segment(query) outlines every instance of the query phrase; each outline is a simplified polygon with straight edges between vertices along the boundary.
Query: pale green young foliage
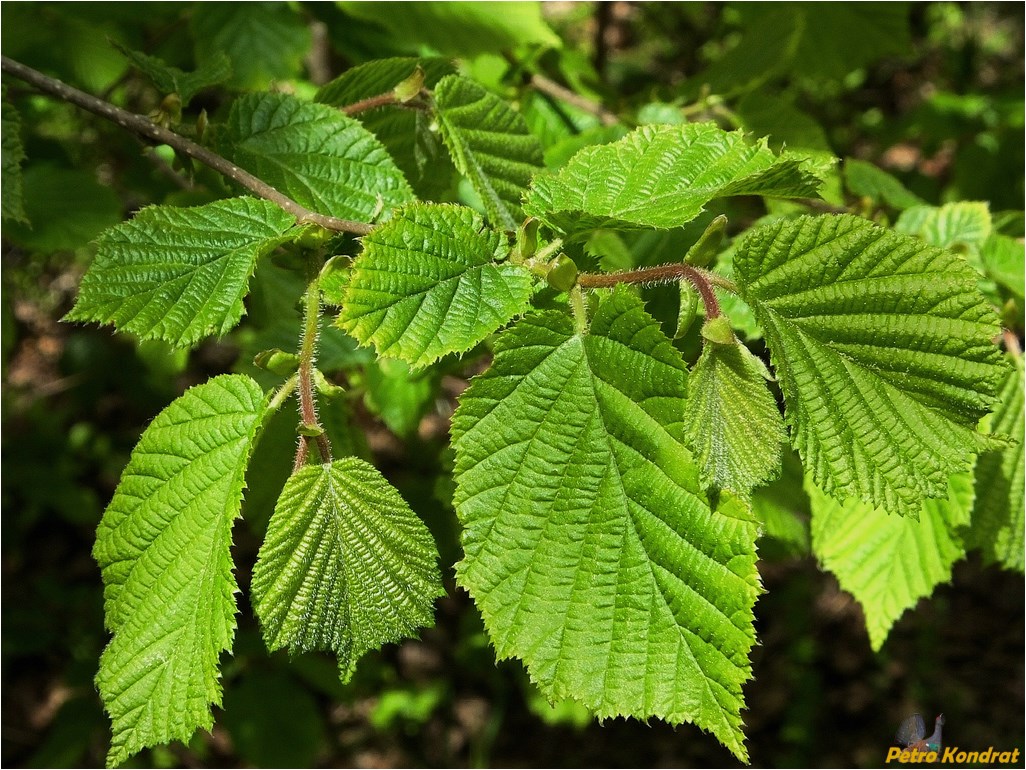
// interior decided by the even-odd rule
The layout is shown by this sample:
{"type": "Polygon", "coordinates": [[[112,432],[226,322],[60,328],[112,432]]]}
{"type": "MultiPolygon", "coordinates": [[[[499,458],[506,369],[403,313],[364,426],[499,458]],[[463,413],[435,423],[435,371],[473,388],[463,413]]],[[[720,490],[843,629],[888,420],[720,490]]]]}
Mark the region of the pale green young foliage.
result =
{"type": "Polygon", "coordinates": [[[104,576],[106,625],[114,634],[101,659],[96,684],[113,724],[113,741],[107,761],[116,766],[143,747],[179,740],[188,741],[196,728],[212,726],[210,704],[220,705],[219,655],[230,647],[234,636],[237,588],[230,553],[232,525],[240,510],[245,470],[265,408],[264,394],[254,381],[242,375],[224,375],[189,390],[158,415],[142,435],[99,526],[94,554],[104,576]]]}
{"type": "Polygon", "coordinates": [[[158,206],[141,210],[135,218],[109,229],[99,237],[97,255],[82,280],[76,305],[64,320],[100,322],[137,335],[143,339],[159,339],[184,348],[211,334],[222,335],[237,324],[243,312],[243,300],[257,259],[288,240],[287,231],[296,223],[293,217],[267,201],[237,197],[193,208],[158,206]]]}
{"type": "Polygon", "coordinates": [[[363,238],[364,250],[356,261],[344,297],[330,300],[343,306],[338,324],[363,344],[373,344],[380,355],[398,358],[421,367],[447,354],[466,351],[518,315],[526,311],[532,292],[532,276],[524,266],[495,262],[506,258],[510,249],[505,235],[486,226],[480,216],[467,207],[419,203],[399,209],[392,219],[363,238]]]}
{"type": "Polygon", "coordinates": [[[947,249],[954,249],[977,255],[991,232],[991,219],[988,203],[963,201],[936,207],[923,205],[906,209],[895,224],[894,229],[899,232],[917,236],[932,245],[947,249]]]}
{"type": "Polygon", "coordinates": [[[753,548],[758,528],[741,505],[725,495],[723,508],[713,512],[702,492],[694,462],[681,442],[687,372],[680,356],[635,296],[619,288],[598,307],[587,335],[575,334],[570,317],[554,312],[532,314],[497,339],[495,363],[464,394],[453,420],[457,512],[463,525],[464,560],[457,567],[458,580],[474,596],[500,658],[519,656],[548,698],[574,698],[601,717],[623,715],[694,723],[712,733],[740,759],[747,757],[741,731],[742,685],[750,676],[748,653],[754,641],[752,606],[760,589],[753,548]]]}
{"type": "Polygon", "coordinates": [[[841,498],[853,496],[894,513],[916,516],[923,498],[943,496],[949,475],[968,470],[984,443],[973,428],[990,407],[1005,368],[992,341],[999,329],[994,313],[976,288],[976,275],[962,258],[852,216],[826,216],[782,221],[750,231],[737,249],[733,264],[743,297],[753,309],[764,331],[784,397],[793,442],[813,479],[828,493],[841,498]]]}
{"type": "Polygon", "coordinates": [[[750,144],[741,132],[726,132],[711,123],[642,126],[615,143],[582,149],[558,173],[539,176],[533,182],[524,211],[568,234],[590,229],[635,227],[676,228],[697,217],[712,199],[736,195],[763,195],[773,197],[816,196],[819,181],[800,158],[774,155],[764,140],[750,144]]]}
{"type": "Polygon", "coordinates": [[[233,103],[222,142],[224,151],[236,163],[305,207],[322,214],[363,221],[385,218],[392,208],[414,199],[406,180],[380,141],[357,121],[326,105],[305,102],[286,94],[262,93],[245,95],[233,103]]]}
{"type": "Polygon", "coordinates": [[[1022,572],[1024,568],[1024,479],[1024,445],[1025,441],[1023,411],[1024,404],[1023,361],[1021,356],[1010,356],[1012,365],[1001,388],[1000,399],[990,423],[991,432],[1009,439],[1009,445],[1001,451],[987,452],[979,457],[975,472],[976,498],[971,529],[968,538],[970,545],[981,549],[987,561],[1000,563],[1005,568],[1022,572]]]}
{"type": "Polygon", "coordinates": [[[524,120],[508,103],[467,78],[453,75],[442,79],[435,88],[435,107],[440,131],[458,170],[466,176],[483,201],[487,215],[493,226],[507,230],[515,230],[522,220],[521,199],[533,175],[543,168],[542,148],[536,137],[530,133],[524,120]]]}
{"type": "Polygon", "coordinates": [[[971,478],[965,473],[950,478],[946,498],[924,501],[918,518],[898,516],[853,499],[841,503],[827,496],[812,483],[805,483],[812,509],[812,536],[813,550],[823,567],[835,574],[842,588],[852,594],[863,608],[872,648],[879,651],[896,620],[921,598],[931,595],[937,585],[950,580],[952,565],[966,555],[959,531],[969,523],[974,494],[971,478]]]}
{"type": "Polygon", "coordinates": [[[1023,241],[993,232],[984,243],[980,253],[982,266],[985,274],[1020,298],[1024,297],[1024,267],[1026,263],[1023,241]]]}
{"type": "Polygon", "coordinates": [[[752,489],[772,479],[780,471],[781,449],[786,440],[784,424],[775,400],[766,383],[770,376],[764,364],[741,344],[723,345],[707,342],[688,380],[684,422],[686,440],[700,466],[702,483],[720,489],[728,489],[748,498],[752,489]]]}
{"type": "Polygon", "coordinates": [[[252,586],[253,604],[270,651],[287,646],[292,652],[331,649],[337,654],[341,679],[348,681],[359,658],[367,651],[402,638],[433,622],[433,601],[443,593],[437,567],[437,551],[428,529],[374,467],[352,456],[329,464],[304,467],[288,479],[274,512],[254,570],[252,586]]]}

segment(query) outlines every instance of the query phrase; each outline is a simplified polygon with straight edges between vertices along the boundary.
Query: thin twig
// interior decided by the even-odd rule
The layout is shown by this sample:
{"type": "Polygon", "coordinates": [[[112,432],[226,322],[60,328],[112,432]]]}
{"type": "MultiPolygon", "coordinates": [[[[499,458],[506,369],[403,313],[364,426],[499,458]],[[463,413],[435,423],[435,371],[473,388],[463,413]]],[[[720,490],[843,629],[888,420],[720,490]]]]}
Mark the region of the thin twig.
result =
{"type": "Polygon", "coordinates": [[[144,116],[129,112],[50,77],[5,56],[0,56],[2,71],[29,83],[44,92],[57,97],[155,142],[166,144],[223,174],[251,192],[273,203],[294,216],[299,224],[314,223],[333,231],[365,235],[372,229],[371,224],[332,217],[311,211],[225,158],[153,122],[144,116]]]}
{"type": "Polygon", "coordinates": [[[676,263],[634,270],[608,273],[580,273],[577,278],[578,285],[585,288],[610,288],[622,283],[644,284],[686,280],[698,291],[705,307],[706,319],[717,318],[722,313],[712,286],[719,286],[736,292],[736,286],[728,280],[707,271],[685,263],[676,263]]]}
{"type": "Polygon", "coordinates": [[[581,110],[598,117],[604,125],[616,125],[619,121],[617,115],[600,104],[580,95],[552,80],[540,74],[532,74],[531,79],[532,86],[541,92],[565,102],[581,110]]]}

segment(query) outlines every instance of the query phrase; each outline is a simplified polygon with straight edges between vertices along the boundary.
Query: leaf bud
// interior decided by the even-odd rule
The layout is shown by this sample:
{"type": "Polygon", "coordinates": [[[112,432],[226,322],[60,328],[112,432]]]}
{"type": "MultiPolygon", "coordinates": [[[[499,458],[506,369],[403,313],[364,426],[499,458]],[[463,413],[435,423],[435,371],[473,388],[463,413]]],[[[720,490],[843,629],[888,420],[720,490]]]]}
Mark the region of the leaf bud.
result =
{"type": "Polygon", "coordinates": [[[263,350],[254,357],[254,365],[280,376],[286,376],[290,375],[298,369],[299,361],[299,357],[295,354],[291,353],[287,353],[279,349],[263,350]]]}
{"type": "Polygon", "coordinates": [[[707,340],[715,344],[724,345],[733,345],[737,342],[730,323],[728,319],[724,316],[719,316],[706,320],[701,330],[702,336],[707,340]]]}
{"type": "Polygon", "coordinates": [[[404,103],[408,102],[418,95],[424,86],[425,79],[424,72],[418,64],[412,74],[394,87],[393,93],[397,101],[404,103]]]}
{"type": "Polygon", "coordinates": [[[720,215],[713,219],[699,238],[686,254],[685,262],[694,266],[704,267],[711,263],[718,252],[724,237],[728,217],[720,215]]]}
{"type": "Polygon", "coordinates": [[[298,435],[315,438],[324,434],[324,428],[318,424],[300,423],[297,429],[298,435]]]}
{"type": "Polygon", "coordinates": [[[551,264],[546,275],[546,280],[550,286],[560,291],[568,291],[576,284],[578,273],[577,267],[573,260],[564,254],[560,254],[551,264]]]}

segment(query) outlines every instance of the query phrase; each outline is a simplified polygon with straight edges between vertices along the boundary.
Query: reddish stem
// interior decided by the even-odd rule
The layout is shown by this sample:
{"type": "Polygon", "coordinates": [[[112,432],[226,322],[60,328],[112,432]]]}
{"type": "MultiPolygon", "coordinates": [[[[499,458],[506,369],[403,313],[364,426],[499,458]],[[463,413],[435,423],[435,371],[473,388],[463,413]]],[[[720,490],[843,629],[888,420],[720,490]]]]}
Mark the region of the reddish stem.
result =
{"type": "Polygon", "coordinates": [[[611,273],[583,273],[578,275],[577,284],[585,288],[610,288],[622,283],[663,283],[685,279],[698,291],[704,305],[706,318],[711,320],[722,314],[713,287],[714,283],[723,285],[723,281],[709,272],[684,263],[678,263],[611,273]]]}

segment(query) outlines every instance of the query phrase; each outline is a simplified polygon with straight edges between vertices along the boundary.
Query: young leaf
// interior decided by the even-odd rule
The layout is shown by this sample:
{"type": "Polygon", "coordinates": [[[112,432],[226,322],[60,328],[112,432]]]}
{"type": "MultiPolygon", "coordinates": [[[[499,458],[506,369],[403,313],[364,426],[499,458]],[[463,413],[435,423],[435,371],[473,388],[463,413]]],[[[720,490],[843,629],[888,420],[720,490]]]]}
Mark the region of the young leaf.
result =
{"type": "Polygon", "coordinates": [[[1006,288],[1021,299],[1024,295],[1024,267],[1026,263],[1024,256],[1024,246],[1022,241],[993,232],[984,243],[980,255],[984,272],[988,277],[1006,288]]]}
{"type": "Polygon", "coordinates": [[[502,99],[470,80],[456,75],[441,79],[435,90],[435,105],[440,131],[458,170],[467,177],[483,201],[489,219],[494,226],[506,230],[515,230],[522,221],[521,199],[533,175],[544,166],[540,142],[528,131],[524,118],[502,99]]]}
{"type": "Polygon", "coordinates": [[[265,410],[265,397],[255,382],[241,375],[224,375],[189,390],[158,415],[142,435],[99,526],[93,554],[103,573],[107,625],[114,635],[102,656],[96,682],[113,724],[113,740],[107,763],[117,765],[144,747],[178,740],[187,741],[197,727],[211,728],[210,703],[220,705],[219,654],[230,648],[234,634],[237,590],[230,554],[232,524],[240,509],[245,469],[265,410]]]}
{"type": "Polygon", "coordinates": [[[363,238],[364,249],[355,264],[342,304],[339,325],[362,343],[372,343],[381,355],[399,358],[415,366],[424,366],[449,353],[466,351],[528,308],[533,282],[528,269],[505,262],[496,264],[507,256],[510,248],[504,234],[486,227],[480,216],[468,208],[450,205],[415,203],[396,212],[392,219],[363,238]]]}
{"type": "Polygon", "coordinates": [[[243,312],[243,301],[256,260],[288,239],[284,235],[295,222],[294,218],[269,202],[247,198],[236,198],[185,209],[161,206],[142,209],[134,219],[111,228],[99,237],[97,256],[83,278],[77,302],[65,321],[98,321],[138,335],[143,339],[159,339],[184,348],[211,334],[222,335],[237,324],[243,312]]]}
{"type": "Polygon", "coordinates": [[[337,217],[367,221],[382,218],[394,207],[414,198],[403,175],[380,142],[357,121],[326,105],[304,102],[288,94],[262,93],[245,95],[233,103],[223,139],[224,151],[238,164],[309,209],[337,217]]]}
{"type": "Polygon", "coordinates": [[[761,195],[773,197],[816,196],[819,181],[801,159],[775,155],[763,140],[749,145],[741,132],[726,132],[709,122],[678,125],[642,126],[615,143],[580,150],[559,173],[539,176],[533,182],[524,211],[569,234],[591,229],[644,227],[677,228],[698,216],[713,198],[737,195],[761,195]]]}
{"type": "Polygon", "coordinates": [[[475,598],[500,659],[518,655],[550,700],[571,696],[601,717],[624,715],[693,723],[712,733],[739,758],[746,758],[741,730],[742,684],[751,676],[748,655],[754,640],[752,605],[760,589],[755,564],[756,525],[738,503],[726,497],[721,511],[711,511],[699,485],[697,470],[680,440],[687,372],[680,355],[631,293],[618,288],[597,310],[587,336],[574,333],[571,319],[555,311],[530,315],[497,339],[494,366],[465,391],[453,420],[457,512],[463,525],[464,560],[457,567],[458,580],[475,598]]]}
{"type": "Polygon", "coordinates": [[[973,503],[972,480],[966,473],[950,478],[946,499],[924,501],[918,518],[896,516],[853,499],[839,504],[807,480],[806,489],[811,501],[813,549],[824,568],[834,573],[843,589],[851,593],[862,605],[873,650],[879,650],[896,620],[922,597],[929,596],[937,584],[951,580],[951,566],[966,555],[958,529],[968,524],[973,503]]]}
{"type": "MultiPolygon", "coordinates": [[[[436,197],[448,188],[455,172],[436,132],[430,130],[431,116],[423,111],[395,106],[385,106],[359,113],[358,120],[381,141],[413,187],[422,197],[436,197]]],[[[314,101],[338,107],[343,107],[390,91],[421,69],[424,88],[433,88],[441,78],[454,72],[453,64],[448,59],[403,57],[372,61],[351,68],[319,90],[314,101]]]]}
{"type": "Polygon", "coordinates": [[[763,327],[783,394],[793,443],[816,483],[836,497],[853,496],[894,513],[916,516],[924,497],[943,496],[949,475],[968,470],[984,442],[974,431],[975,424],[989,410],[1005,369],[993,340],[999,330],[994,313],[976,289],[976,273],[957,256],[851,216],[826,216],[782,221],[750,231],[737,249],[733,266],[743,295],[763,327]]]}
{"type": "Polygon", "coordinates": [[[2,161],[2,183],[0,187],[2,194],[0,198],[2,218],[27,223],[23,202],[22,178],[21,165],[25,158],[20,132],[20,118],[16,109],[7,101],[6,84],[2,91],[2,107],[0,107],[0,157],[2,161]]]}
{"type": "Polygon", "coordinates": [[[700,466],[702,483],[716,488],[732,490],[743,498],[749,498],[752,489],[772,479],[779,472],[782,446],[786,440],[784,424],[775,400],[766,383],[770,376],[764,364],[741,344],[721,345],[707,342],[689,378],[684,426],[686,440],[700,466]]]}
{"type": "Polygon", "coordinates": [[[986,561],[999,563],[1007,569],[1024,572],[1024,446],[1025,441],[1023,413],[1024,395],[1023,358],[1010,356],[1013,364],[1002,386],[998,405],[991,422],[991,433],[1008,437],[1012,443],[1002,451],[986,452],[979,457],[975,471],[976,500],[972,518],[972,526],[967,538],[971,547],[981,548],[986,561]]]}
{"type": "Polygon", "coordinates": [[[963,201],[935,207],[922,205],[905,210],[894,225],[896,231],[920,237],[929,244],[947,249],[958,249],[977,255],[991,232],[991,219],[988,203],[963,201]]]}
{"type": "Polygon", "coordinates": [[[347,458],[325,465],[304,467],[288,480],[279,499],[255,568],[252,586],[253,603],[270,651],[288,646],[292,652],[331,649],[337,654],[342,681],[350,679],[358,659],[367,651],[400,639],[433,622],[433,600],[444,594],[437,568],[437,551],[428,530],[374,467],[356,458],[347,458]]]}

